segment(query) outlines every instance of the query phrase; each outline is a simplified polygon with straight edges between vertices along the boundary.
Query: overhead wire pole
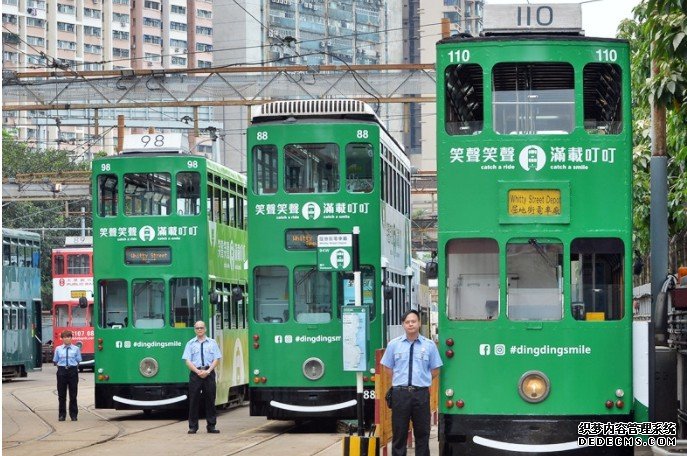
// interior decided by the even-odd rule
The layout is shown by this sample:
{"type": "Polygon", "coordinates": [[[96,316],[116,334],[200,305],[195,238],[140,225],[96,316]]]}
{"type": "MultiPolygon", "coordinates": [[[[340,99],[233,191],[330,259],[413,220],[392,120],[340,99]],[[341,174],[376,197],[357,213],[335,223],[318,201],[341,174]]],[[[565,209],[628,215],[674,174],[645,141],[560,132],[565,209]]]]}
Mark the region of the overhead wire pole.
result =
{"type": "MultiPolygon", "coordinates": [[[[666,107],[658,100],[654,100],[651,105],[651,150],[650,173],[650,248],[651,270],[651,321],[649,329],[649,420],[654,422],[656,414],[656,384],[655,380],[656,364],[656,351],[657,335],[663,334],[666,328],[656,327],[656,321],[665,322],[668,315],[657,315],[657,302],[660,292],[669,272],[668,267],[668,240],[667,163],[668,159],[666,151],[666,107]]],[[[651,48],[652,66],[651,64],[652,77],[658,76],[660,71],[658,62],[655,55],[655,49],[652,42],[651,48]]],[[[664,305],[658,311],[664,313],[669,309],[664,305]]]]}

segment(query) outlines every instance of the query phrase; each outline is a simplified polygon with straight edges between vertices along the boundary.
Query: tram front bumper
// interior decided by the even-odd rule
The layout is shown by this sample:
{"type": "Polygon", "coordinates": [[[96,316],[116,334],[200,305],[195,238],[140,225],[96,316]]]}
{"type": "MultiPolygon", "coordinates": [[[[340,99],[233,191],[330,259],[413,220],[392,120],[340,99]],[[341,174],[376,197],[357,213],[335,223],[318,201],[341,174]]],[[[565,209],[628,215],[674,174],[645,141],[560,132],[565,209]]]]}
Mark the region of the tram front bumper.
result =
{"type": "Polygon", "coordinates": [[[597,455],[631,455],[634,447],[581,447],[577,445],[579,435],[578,426],[580,422],[632,422],[631,415],[597,416],[538,416],[524,417],[502,416],[480,416],[450,415],[442,414],[439,423],[439,442],[441,456],[466,455],[495,456],[516,455],[576,456],[590,454],[597,455]]]}
{"type": "Polygon", "coordinates": [[[138,385],[134,384],[95,384],[95,409],[139,410],[154,409],[182,409],[187,408],[188,383],[175,384],[138,385]]]}
{"type": "MultiPolygon", "coordinates": [[[[355,388],[348,387],[342,388],[296,388],[280,387],[278,388],[250,388],[250,415],[255,416],[265,416],[269,419],[286,420],[294,419],[317,418],[356,419],[356,393],[355,388]]],[[[365,414],[373,413],[373,410],[368,411],[366,406],[365,414]]]]}

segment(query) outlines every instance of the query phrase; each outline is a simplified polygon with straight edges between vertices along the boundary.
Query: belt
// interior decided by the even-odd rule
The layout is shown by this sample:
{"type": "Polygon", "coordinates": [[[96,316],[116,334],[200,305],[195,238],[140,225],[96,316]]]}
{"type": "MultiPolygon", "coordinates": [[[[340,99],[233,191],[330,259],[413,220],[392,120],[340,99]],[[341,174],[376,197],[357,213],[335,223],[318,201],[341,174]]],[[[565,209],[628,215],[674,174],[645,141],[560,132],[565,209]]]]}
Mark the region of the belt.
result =
{"type": "Polygon", "coordinates": [[[202,370],[208,370],[210,366],[199,366],[201,367],[197,367],[197,369],[202,370]]]}
{"type": "Polygon", "coordinates": [[[427,387],[413,386],[395,386],[392,388],[397,389],[411,391],[416,391],[425,390],[429,388],[427,387]]]}
{"type": "Polygon", "coordinates": [[[77,366],[57,366],[59,370],[60,369],[76,369],[79,367],[77,366]]]}

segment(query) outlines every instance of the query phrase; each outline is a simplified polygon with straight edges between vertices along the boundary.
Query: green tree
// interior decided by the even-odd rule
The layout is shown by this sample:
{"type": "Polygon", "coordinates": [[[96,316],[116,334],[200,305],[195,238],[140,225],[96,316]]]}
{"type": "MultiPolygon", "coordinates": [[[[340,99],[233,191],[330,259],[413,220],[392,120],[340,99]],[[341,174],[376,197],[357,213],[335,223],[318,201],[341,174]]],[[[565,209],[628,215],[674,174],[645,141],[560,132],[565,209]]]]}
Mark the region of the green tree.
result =
{"type": "Polygon", "coordinates": [[[634,20],[626,20],[620,26],[619,37],[630,40],[632,52],[632,79],[634,140],[633,157],[634,187],[633,199],[634,205],[633,221],[635,226],[634,246],[645,258],[649,251],[650,170],[651,146],[651,103],[658,103],[666,108],[666,146],[668,157],[668,189],[669,233],[671,237],[687,229],[687,212],[684,205],[687,200],[687,109],[687,0],[644,0],[634,10],[634,20]],[[659,69],[656,75],[652,75],[651,69],[652,59],[659,69]]]}
{"type": "MultiPolygon", "coordinates": [[[[65,235],[76,235],[81,224],[80,208],[85,206],[89,214],[90,200],[64,202],[66,201],[14,201],[6,199],[3,201],[2,214],[3,226],[10,228],[24,228],[39,232],[42,236],[41,267],[42,300],[44,309],[50,309],[52,302],[52,286],[50,256],[52,249],[64,245],[65,235]],[[71,232],[60,228],[75,228],[71,232]],[[47,228],[58,228],[58,230],[52,230],[47,228]]],[[[15,178],[18,174],[35,173],[53,173],[63,171],[88,170],[88,163],[74,163],[68,151],[55,149],[39,150],[29,147],[25,143],[18,141],[3,130],[2,157],[2,168],[3,178],[15,178]]],[[[93,226],[89,215],[85,226],[93,226]]]]}

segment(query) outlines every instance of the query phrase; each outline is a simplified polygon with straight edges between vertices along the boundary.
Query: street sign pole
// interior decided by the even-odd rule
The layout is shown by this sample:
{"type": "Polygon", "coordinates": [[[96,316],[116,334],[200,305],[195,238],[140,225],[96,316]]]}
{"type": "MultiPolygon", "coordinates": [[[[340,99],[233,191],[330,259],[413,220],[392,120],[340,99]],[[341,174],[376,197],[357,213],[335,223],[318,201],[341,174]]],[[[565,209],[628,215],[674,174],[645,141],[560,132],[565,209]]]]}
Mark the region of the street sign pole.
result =
{"type": "MultiPolygon", "coordinates": [[[[352,263],[354,278],[355,302],[355,306],[358,307],[362,306],[362,288],[359,252],[359,238],[360,230],[359,226],[353,226],[352,243],[352,263]]],[[[357,407],[358,429],[358,436],[364,436],[364,425],[363,421],[364,413],[363,390],[363,372],[359,371],[356,374],[357,407]]]]}

